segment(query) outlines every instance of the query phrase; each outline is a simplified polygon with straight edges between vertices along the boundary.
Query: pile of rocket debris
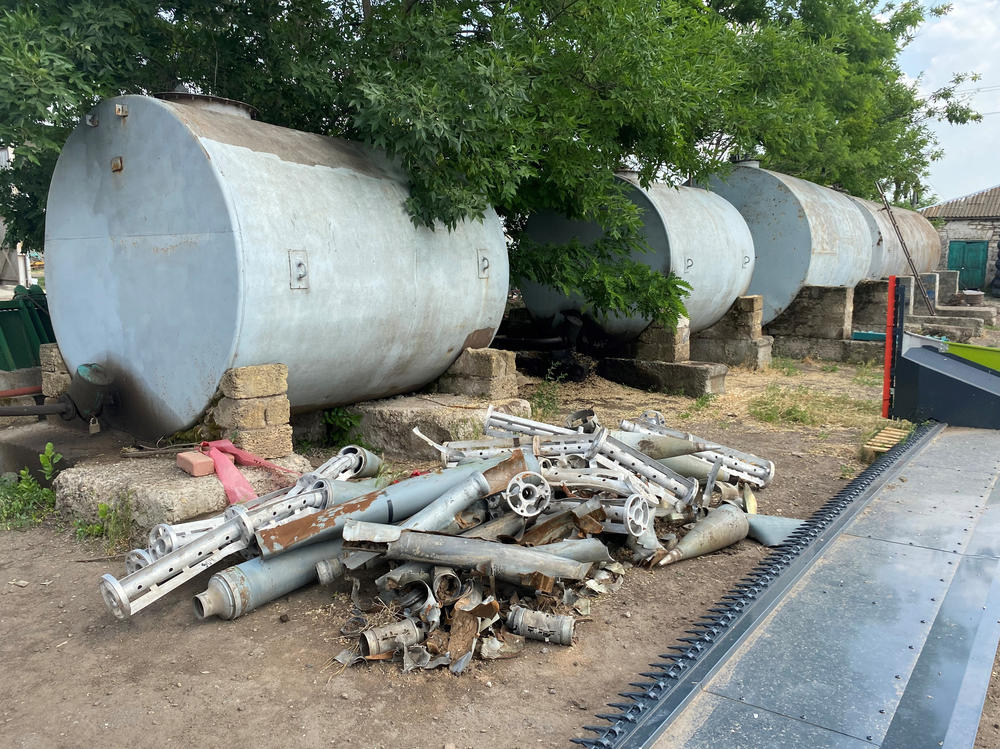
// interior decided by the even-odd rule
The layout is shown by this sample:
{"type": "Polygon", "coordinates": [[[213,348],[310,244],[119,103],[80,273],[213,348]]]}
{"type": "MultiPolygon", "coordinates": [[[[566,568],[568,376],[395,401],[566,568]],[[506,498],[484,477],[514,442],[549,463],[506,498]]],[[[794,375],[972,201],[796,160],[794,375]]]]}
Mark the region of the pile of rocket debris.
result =
{"type": "Polygon", "coordinates": [[[592,410],[577,411],[560,427],[489,409],[482,439],[437,444],[413,430],[441,453],[442,469],[382,486],[379,458],[360,446],[348,446],[315,471],[301,476],[294,486],[232,506],[218,517],[152,528],[148,548],[129,552],[123,579],[104,574],[99,587],[110,612],[124,620],[228,556],[239,553],[247,560],[215,574],[194,601],[196,617],[233,619],[315,580],[328,585],[351,579],[354,615],[341,632],[357,640],[335,659],[344,664],[400,657],[406,670],[444,666],[459,674],[475,655],[487,659],[508,657],[522,650],[525,637],[570,646],[577,615],[588,615],[591,597],[618,589],[629,566],[662,566],[730,546],[750,534],[768,545],[778,544],[797,522],[775,529],[773,523],[757,523],[755,491],[767,486],[775,475],[773,462],[666,427],[659,412],[649,412],[612,430],[601,426],[592,410]],[[358,595],[362,568],[383,572],[374,582],[378,606],[365,608],[358,595]]]}

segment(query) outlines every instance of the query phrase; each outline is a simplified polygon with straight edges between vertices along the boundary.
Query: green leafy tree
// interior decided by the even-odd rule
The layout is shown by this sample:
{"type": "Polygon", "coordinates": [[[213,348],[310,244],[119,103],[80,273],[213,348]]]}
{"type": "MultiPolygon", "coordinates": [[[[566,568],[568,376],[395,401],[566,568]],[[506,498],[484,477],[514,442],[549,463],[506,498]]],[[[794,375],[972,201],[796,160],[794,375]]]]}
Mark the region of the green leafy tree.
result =
{"type": "Polygon", "coordinates": [[[0,0],[0,144],[16,147],[14,167],[0,173],[0,215],[9,223],[8,240],[42,248],[46,188],[60,147],[74,123],[100,98],[121,93],[149,93],[187,84],[192,90],[247,101],[270,123],[368,142],[397,158],[410,174],[412,220],[442,232],[495,206],[509,230],[513,274],[583,294],[597,311],[639,312],[671,324],[682,310],[683,282],[654,272],[630,258],[645,249],[638,232],[638,215],[613,175],[623,167],[638,171],[639,181],[699,179],[738,154],[760,156],[767,165],[870,197],[874,177],[888,180],[899,194],[919,192],[936,147],[926,124],[930,116],[965,122],[975,115],[955,100],[952,85],[924,101],[902,76],[895,59],[925,14],[913,1],[879,10],[871,0],[716,0],[707,5],[689,0],[485,0],[180,0],[158,4],[129,0],[0,0]],[[600,223],[606,234],[597,246],[538,247],[519,240],[526,216],[548,210],[600,223]]]}

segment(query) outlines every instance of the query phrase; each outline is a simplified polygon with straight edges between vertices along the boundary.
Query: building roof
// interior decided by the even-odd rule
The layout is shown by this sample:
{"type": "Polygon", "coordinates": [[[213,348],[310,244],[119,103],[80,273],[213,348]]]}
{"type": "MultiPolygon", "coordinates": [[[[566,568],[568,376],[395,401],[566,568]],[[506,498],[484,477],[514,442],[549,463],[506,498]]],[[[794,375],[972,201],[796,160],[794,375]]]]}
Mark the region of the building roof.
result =
{"type": "Polygon", "coordinates": [[[1000,218],[1000,184],[996,186],[924,208],[919,211],[927,218],[957,219],[962,218],[1000,218]]]}

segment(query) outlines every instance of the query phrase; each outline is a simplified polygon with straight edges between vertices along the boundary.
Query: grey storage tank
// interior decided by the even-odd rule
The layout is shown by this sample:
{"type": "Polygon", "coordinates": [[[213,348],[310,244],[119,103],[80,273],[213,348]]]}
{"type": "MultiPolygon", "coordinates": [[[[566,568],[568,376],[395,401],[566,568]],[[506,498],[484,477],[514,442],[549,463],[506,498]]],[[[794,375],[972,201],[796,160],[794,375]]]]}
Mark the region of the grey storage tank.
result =
{"type": "MultiPolygon", "coordinates": [[[[641,233],[651,251],[646,253],[633,253],[633,259],[665,274],[673,272],[691,285],[692,291],[685,301],[692,333],[704,329],[721,319],[738,296],[745,292],[753,271],[753,244],[749,229],[737,211],[722,198],[703,189],[654,183],[647,188],[640,187],[634,175],[625,173],[618,176],[626,185],[627,197],[638,206],[642,223],[641,233]]],[[[575,239],[586,246],[601,238],[603,231],[596,223],[572,220],[556,214],[533,215],[525,225],[525,238],[540,244],[564,244],[575,239]]],[[[526,307],[535,319],[557,325],[567,311],[586,311],[584,300],[578,296],[565,296],[553,288],[523,280],[519,282],[526,307]]],[[[591,318],[607,336],[620,340],[635,339],[652,321],[639,315],[626,316],[612,315],[591,318]]]]}
{"type": "Polygon", "coordinates": [[[803,286],[852,287],[867,276],[871,261],[872,239],[863,212],[848,196],[804,180],[759,168],[755,162],[744,162],[735,166],[730,174],[709,178],[709,188],[733,204],[746,221],[752,234],[756,255],[753,277],[746,294],[762,294],[764,307],[763,322],[770,322],[789,306],[803,286]]]}
{"type": "MultiPolygon", "coordinates": [[[[912,272],[884,205],[864,199],[851,196],[852,200],[861,208],[872,234],[872,257],[867,276],[871,280],[885,279],[891,275],[910,276],[912,272]]],[[[913,211],[893,206],[892,213],[919,273],[930,272],[937,268],[941,253],[941,240],[937,231],[925,217],[913,211]]]]}
{"type": "Polygon", "coordinates": [[[46,252],[49,307],[59,346],[71,370],[85,362],[101,362],[122,387],[119,421],[136,434],[154,436],[191,426],[209,403],[226,368],[281,361],[289,366],[288,395],[294,410],[314,409],[414,390],[440,375],[466,346],[488,346],[504,311],[509,279],[505,238],[495,212],[450,231],[415,227],[403,205],[409,194],[405,176],[385,158],[357,144],[255,122],[246,106],[209,97],[175,94],[160,98],[125,96],[101,102],[69,137],[52,177],[46,224],[46,252]]]}

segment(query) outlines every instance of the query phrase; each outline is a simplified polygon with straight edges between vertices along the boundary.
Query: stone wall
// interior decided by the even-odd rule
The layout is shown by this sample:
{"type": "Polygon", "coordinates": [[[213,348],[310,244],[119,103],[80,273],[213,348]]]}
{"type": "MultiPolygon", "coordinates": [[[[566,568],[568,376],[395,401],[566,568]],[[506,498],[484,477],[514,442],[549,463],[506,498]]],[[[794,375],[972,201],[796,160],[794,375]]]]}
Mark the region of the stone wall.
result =
{"type": "Polygon", "coordinates": [[[995,266],[998,255],[997,243],[1000,239],[1000,219],[955,219],[946,221],[938,230],[942,243],[942,252],[939,267],[946,270],[948,266],[948,252],[949,244],[952,240],[963,241],[974,241],[985,240],[989,242],[986,275],[986,287],[990,284],[995,274],[995,266]]]}

